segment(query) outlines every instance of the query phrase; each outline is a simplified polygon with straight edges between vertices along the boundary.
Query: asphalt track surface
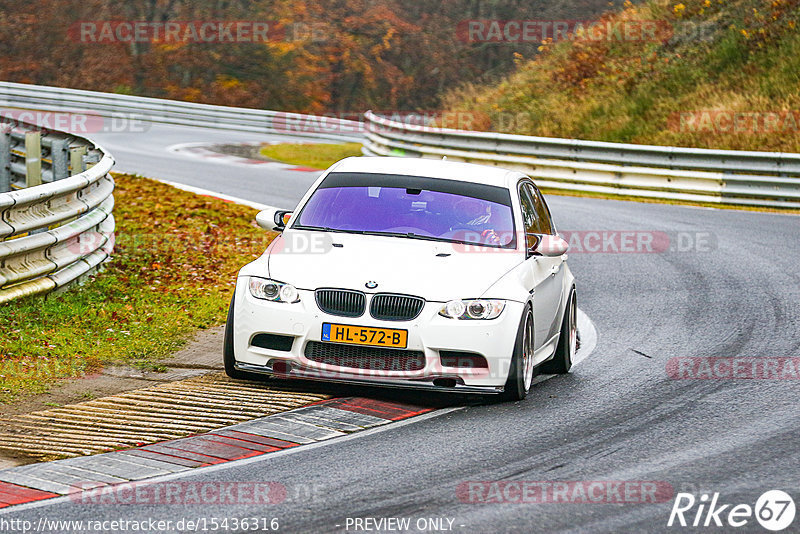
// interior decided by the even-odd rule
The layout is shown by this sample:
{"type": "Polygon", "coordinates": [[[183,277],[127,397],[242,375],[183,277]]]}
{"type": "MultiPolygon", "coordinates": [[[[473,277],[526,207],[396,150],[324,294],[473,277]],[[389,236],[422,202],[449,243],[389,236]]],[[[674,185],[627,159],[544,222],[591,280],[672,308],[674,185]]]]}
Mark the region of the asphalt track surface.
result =
{"type": "Polygon", "coordinates": [[[116,161],[114,170],[120,172],[130,172],[153,178],[180,183],[282,208],[292,208],[320,173],[286,170],[265,165],[235,164],[222,160],[196,157],[181,148],[198,143],[207,144],[231,144],[253,142],[311,142],[309,138],[275,134],[251,134],[238,132],[155,124],[151,124],[146,132],[94,133],[88,136],[112,153],[116,161]]]}
{"type": "MultiPolygon", "coordinates": [[[[665,232],[676,250],[650,253],[571,252],[569,262],[578,282],[579,307],[593,320],[599,334],[595,351],[568,374],[537,383],[526,400],[519,403],[478,403],[465,399],[354,388],[345,390],[387,399],[442,403],[448,408],[376,431],[194,472],[179,478],[185,482],[275,481],[287,486],[287,500],[277,505],[87,505],[63,500],[10,510],[1,519],[159,519],[247,517],[278,518],[281,532],[347,532],[348,518],[410,517],[412,530],[419,518],[451,518],[451,532],[766,532],[752,517],[744,527],[667,528],[674,493],[719,493],[719,503],[753,505],[763,492],[778,488],[800,498],[800,382],[784,369],[784,379],[689,379],[668,373],[670,359],[683,357],[768,359],[800,357],[800,218],[795,216],[553,196],[547,198],[560,231],[665,232]],[[671,495],[657,503],[465,503],[456,490],[465,481],[652,481],[670,485],[671,495]]],[[[120,168],[275,205],[298,198],[316,174],[296,172],[271,174],[267,168],[228,169],[171,155],[163,148],[180,142],[257,141],[265,137],[181,128],[156,127],[145,137],[96,138],[117,156],[120,168]]],[[[800,517],[785,532],[800,531],[800,517]]],[[[696,506],[685,517],[693,521],[696,506]]]]}

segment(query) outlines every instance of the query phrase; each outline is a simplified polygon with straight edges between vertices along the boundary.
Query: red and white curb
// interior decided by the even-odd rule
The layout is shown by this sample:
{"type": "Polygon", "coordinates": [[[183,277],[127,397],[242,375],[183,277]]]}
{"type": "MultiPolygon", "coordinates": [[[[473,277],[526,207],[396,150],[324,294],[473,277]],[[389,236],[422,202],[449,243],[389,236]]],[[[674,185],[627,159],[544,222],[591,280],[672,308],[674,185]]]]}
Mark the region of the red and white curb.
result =
{"type": "Polygon", "coordinates": [[[231,426],[204,434],[108,453],[16,467],[0,471],[0,508],[46,500],[94,489],[130,483],[238,460],[257,457],[291,448],[345,436],[431,412],[432,408],[359,397],[347,397],[328,400],[293,410],[231,426]]]}
{"type": "MultiPolygon", "coordinates": [[[[322,172],[318,169],[273,161],[249,158],[228,154],[224,154],[211,150],[209,147],[215,143],[193,142],[195,143],[184,143],[168,146],[166,150],[173,153],[188,157],[199,158],[211,162],[219,163],[227,165],[246,166],[265,166],[272,169],[306,172],[313,172],[318,173],[322,172]]],[[[243,145],[260,146],[264,143],[237,143],[243,145]]]]}

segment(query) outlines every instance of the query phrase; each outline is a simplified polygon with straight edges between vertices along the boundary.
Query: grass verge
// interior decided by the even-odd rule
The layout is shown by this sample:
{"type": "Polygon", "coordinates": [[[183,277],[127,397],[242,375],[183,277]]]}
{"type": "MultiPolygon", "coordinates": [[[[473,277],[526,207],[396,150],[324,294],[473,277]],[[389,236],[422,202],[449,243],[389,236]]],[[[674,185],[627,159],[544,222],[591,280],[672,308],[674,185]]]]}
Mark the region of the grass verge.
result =
{"type": "Polygon", "coordinates": [[[295,144],[291,143],[283,143],[281,144],[265,145],[261,150],[262,155],[274,160],[286,163],[318,169],[326,169],[336,162],[347,157],[361,155],[361,143],[342,143],[338,144],[318,143],[295,144]]]}
{"type": "Polygon", "coordinates": [[[115,211],[117,244],[114,254],[101,273],[85,284],[54,295],[31,297],[0,307],[0,402],[8,404],[24,394],[42,392],[56,379],[78,377],[112,362],[158,370],[158,360],[179,348],[196,330],[223,323],[238,269],[261,254],[275,234],[263,231],[253,223],[256,209],[182,191],[155,181],[136,176],[116,174],[115,211]]]}
{"type": "Polygon", "coordinates": [[[648,0],[641,2],[626,2],[620,11],[604,15],[602,27],[625,28],[649,26],[655,30],[650,36],[622,36],[612,32],[599,40],[578,32],[569,39],[545,40],[534,57],[517,56],[517,71],[490,86],[470,82],[444,95],[443,109],[469,121],[464,128],[542,136],[685,147],[796,152],[800,146],[800,81],[800,7],[797,0],[648,0]]]}

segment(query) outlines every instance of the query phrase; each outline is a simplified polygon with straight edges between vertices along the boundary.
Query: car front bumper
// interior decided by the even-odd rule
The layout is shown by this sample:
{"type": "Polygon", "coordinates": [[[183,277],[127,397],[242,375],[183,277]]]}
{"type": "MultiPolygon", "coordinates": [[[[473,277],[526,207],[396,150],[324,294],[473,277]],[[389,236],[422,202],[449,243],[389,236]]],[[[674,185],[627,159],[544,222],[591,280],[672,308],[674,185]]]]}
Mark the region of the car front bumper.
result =
{"type": "Polygon", "coordinates": [[[254,298],[249,291],[246,277],[240,277],[237,284],[234,309],[234,350],[236,367],[244,371],[284,377],[421,389],[447,389],[467,393],[501,393],[507,377],[524,303],[509,301],[499,318],[488,320],[455,320],[438,315],[443,303],[427,302],[419,316],[411,321],[383,321],[372,318],[368,312],[356,318],[329,315],[318,308],[312,290],[300,290],[300,303],[271,302],[254,298]],[[424,367],[417,370],[392,370],[343,367],[310,360],[304,355],[308,342],[322,342],[322,323],[329,323],[408,330],[408,342],[405,351],[418,351],[424,354],[424,367]],[[452,351],[476,354],[484,357],[489,368],[450,367],[441,365],[440,351],[452,351]],[[252,340],[258,333],[292,337],[290,350],[275,350],[252,345],[252,340]]]}

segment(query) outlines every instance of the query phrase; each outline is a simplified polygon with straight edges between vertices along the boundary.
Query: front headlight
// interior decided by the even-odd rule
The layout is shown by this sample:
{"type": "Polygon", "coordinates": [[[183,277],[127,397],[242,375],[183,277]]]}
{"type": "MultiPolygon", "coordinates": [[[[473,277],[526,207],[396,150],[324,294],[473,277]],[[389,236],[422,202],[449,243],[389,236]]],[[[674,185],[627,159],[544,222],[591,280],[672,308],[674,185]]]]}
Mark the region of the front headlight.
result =
{"type": "Polygon", "coordinates": [[[493,319],[499,316],[502,312],[506,302],[502,300],[476,299],[474,300],[453,300],[446,303],[438,313],[445,317],[466,320],[493,319]]]}
{"type": "Polygon", "coordinates": [[[286,302],[290,303],[299,302],[299,292],[294,286],[273,280],[256,277],[250,277],[249,282],[249,289],[252,296],[256,298],[278,302],[286,302]]]}

